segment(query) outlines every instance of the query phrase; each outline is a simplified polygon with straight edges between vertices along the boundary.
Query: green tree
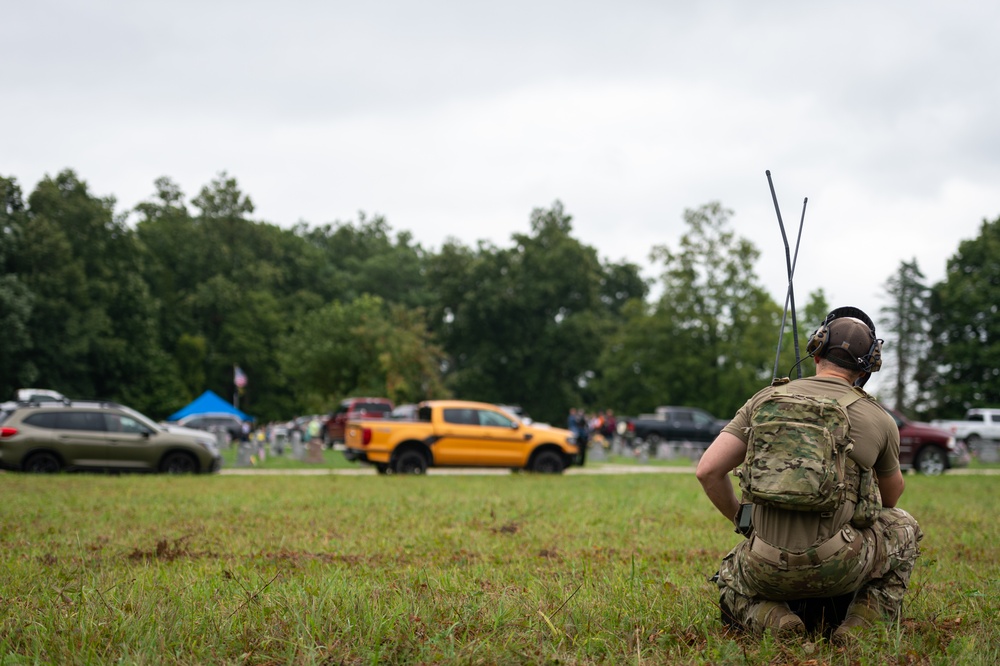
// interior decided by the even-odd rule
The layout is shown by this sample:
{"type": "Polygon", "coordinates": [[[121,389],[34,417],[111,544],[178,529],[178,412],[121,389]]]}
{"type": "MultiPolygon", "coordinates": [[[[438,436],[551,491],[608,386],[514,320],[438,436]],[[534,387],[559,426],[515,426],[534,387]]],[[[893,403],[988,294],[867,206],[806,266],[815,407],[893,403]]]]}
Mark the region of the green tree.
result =
{"type": "MultiPolygon", "coordinates": [[[[760,254],[750,241],[738,237],[727,227],[731,212],[714,202],[684,213],[687,228],[676,250],[664,245],[654,248],[652,258],[663,263],[662,295],[655,305],[635,303],[624,310],[625,322],[601,356],[601,397],[631,413],[651,412],[658,405],[670,404],[700,406],[720,416],[730,415],[747,397],[770,381],[782,312],[760,285],[753,268],[760,254]]],[[[782,368],[790,368],[793,352],[790,337],[786,337],[782,368]]]]}
{"type": "Polygon", "coordinates": [[[561,423],[570,407],[581,405],[588,385],[595,376],[597,358],[614,316],[630,296],[644,297],[645,286],[633,265],[602,264],[595,249],[572,237],[571,218],[558,200],[550,209],[535,209],[530,216],[530,234],[513,234],[511,248],[502,249],[481,242],[475,251],[451,241],[432,259],[429,275],[438,305],[431,310],[433,325],[450,357],[446,376],[449,388],[460,397],[498,403],[518,403],[537,419],[561,423]]]}
{"type": "Polygon", "coordinates": [[[140,409],[148,407],[148,400],[154,399],[159,385],[170,380],[163,373],[161,351],[155,343],[155,305],[141,276],[141,254],[134,235],[114,210],[114,198],[95,198],[73,171],[66,170],[54,178],[43,179],[29,197],[22,246],[14,267],[36,298],[29,326],[36,342],[27,358],[38,369],[37,382],[72,395],[97,396],[127,400],[140,409]]]}
{"type": "Polygon", "coordinates": [[[20,188],[15,180],[0,177],[0,331],[3,331],[4,340],[0,347],[0,398],[11,397],[16,389],[33,384],[37,375],[37,369],[30,359],[30,351],[33,345],[30,326],[35,297],[16,270],[17,259],[21,251],[27,218],[27,213],[20,188]]]}
{"type": "Polygon", "coordinates": [[[956,253],[947,261],[945,279],[932,287],[929,301],[931,350],[921,369],[921,378],[926,377],[930,391],[931,413],[942,416],[959,416],[970,407],[1000,405],[1000,319],[997,315],[1000,296],[1000,218],[992,221],[983,220],[978,238],[961,241],[956,253]]]}
{"type": "Polygon", "coordinates": [[[725,209],[716,201],[696,209],[685,211],[684,219],[689,229],[682,237],[676,252],[665,245],[654,248],[653,257],[664,262],[663,293],[657,308],[658,316],[666,317],[678,330],[677,343],[679,347],[674,366],[680,376],[673,384],[669,402],[675,404],[698,404],[719,415],[730,414],[751,394],[769,381],[773,368],[773,356],[780,324],[780,309],[760,285],[754,269],[760,252],[749,240],[739,237],[727,226],[733,211],[725,209]]]}
{"type": "MultiPolygon", "coordinates": [[[[887,343],[886,350],[891,349],[891,370],[894,380],[891,388],[894,408],[901,412],[911,412],[919,397],[916,376],[918,365],[927,352],[929,322],[928,318],[929,296],[930,291],[924,282],[925,277],[918,267],[917,260],[902,261],[896,272],[886,281],[885,290],[891,302],[881,308],[881,323],[887,343]]],[[[889,359],[883,358],[884,365],[889,365],[889,359]]]]}
{"type": "Polygon", "coordinates": [[[398,304],[388,304],[378,297],[365,295],[349,303],[334,302],[305,315],[280,346],[281,368],[299,402],[316,411],[325,410],[347,396],[385,396],[399,403],[445,396],[445,392],[441,379],[442,352],[427,331],[423,312],[409,310],[398,304]]]}
{"type": "Polygon", "coordinates": [[[404,231],[393,234],[392,228],[383,216],[377,215],[371,218],[360,212],[357,223],[349,222],[324,225],[314,229],[302,228],[299,233],[312,246],[322,253],[324,262],[323,296],[328,299],[350,301],[364,294],[376,295],[388,302],[398,302],[410,307],[421,307],[429,304],[426,275],[427,254],[419,244],[414,243],[412,234],[404,231]]]}
{"type": "Polygon", "coordinates": [[[240,399],[242,408],[262,420],[285,418],[300,411],[281,371],[277,355],[280,341],[302,314],[323,304],[315,286],[323,283],[323,254],[299,235],[299,229],[287,230],[248,218],[253,211],[252,201],[240,189],[235,179],[221,173],[191,201],[197,213],[189,213],[181,190],[167,178],[157,179],[155,196],[135,208],[139,218],[136,228],[148,255],[146,278],[161,304],[160,321],[161,344],[172,356],[177,374],[185,384],[181,405],[208,388],[227,397],[233,393],[232,367],[239,364],[251,379],[240,399]]]}

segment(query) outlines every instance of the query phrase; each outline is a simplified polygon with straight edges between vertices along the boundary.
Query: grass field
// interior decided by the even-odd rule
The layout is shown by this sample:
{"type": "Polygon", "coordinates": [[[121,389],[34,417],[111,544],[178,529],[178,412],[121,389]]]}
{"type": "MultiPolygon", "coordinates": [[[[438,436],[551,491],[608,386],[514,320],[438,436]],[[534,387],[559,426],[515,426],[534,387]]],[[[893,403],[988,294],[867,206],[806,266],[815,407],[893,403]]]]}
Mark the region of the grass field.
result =
{"type": "Polygon", "coordinates": [[[693,474],[570,476],[537,475],[392,477],[362,476],[202,476],[198,477],[0,474],[0,544],[4,564],[0,577],[0,664],[42,663],[461,664],[588,664],[735,663],[768,664],[1000,664],[1000,478],[984,476],[909,477],[902,505],[920,520],[926,535],[901,622],[871,631],[859,646],[837,649],[818,637],[788,643],[728,634],[719,621],[716,589],[707,580],[737,538],[703,496],[693,474]]]}

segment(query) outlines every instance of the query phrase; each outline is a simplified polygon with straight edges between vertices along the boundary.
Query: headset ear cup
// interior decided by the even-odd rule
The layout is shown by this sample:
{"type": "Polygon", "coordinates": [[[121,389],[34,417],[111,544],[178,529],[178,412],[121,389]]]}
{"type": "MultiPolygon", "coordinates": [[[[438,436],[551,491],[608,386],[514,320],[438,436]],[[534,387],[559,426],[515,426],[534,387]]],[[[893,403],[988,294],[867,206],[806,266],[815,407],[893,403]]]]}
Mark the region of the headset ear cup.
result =
{"type": "Polygon", "coordinates": [[[881,351],[883,340],[879,339],[876,339],[873,344],[869,354],[870,360],[870,372],[874,373],[880,370],[882,362],[881,355],[881,351]]]}
{"type": "Polygon", "coordinates": [[[814,331],[807,343],[806,351],[809,356],[814,356],[823,349],[828,339],[828,334],[829,330],[825,324],[823,324],[814,331]]]}

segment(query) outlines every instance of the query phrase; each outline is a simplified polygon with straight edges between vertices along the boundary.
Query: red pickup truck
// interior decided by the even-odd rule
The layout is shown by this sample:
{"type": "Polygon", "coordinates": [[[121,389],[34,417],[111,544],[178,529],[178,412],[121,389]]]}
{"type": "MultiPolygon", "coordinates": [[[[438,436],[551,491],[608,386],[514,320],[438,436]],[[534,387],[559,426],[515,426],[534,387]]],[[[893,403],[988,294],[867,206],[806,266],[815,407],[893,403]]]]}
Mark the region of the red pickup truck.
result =
{"type": "Polygon", "coordinates": [[[331,446],[335,443],[344,441],[346,424],[349,420],[364,419],[378,419],[387,418],[392,411],[394,406],[390,399],[376,397],[347,398],[341,402],[337,410],[329,416],[325,424],[326,442],[331,446]]]}
{"type": "Polygon", "coordinates": [[[909,420],[895,410],[883,407],[896,421],[900,436],[900,448],[899,461],[902,469],[913,469],[922,474],[931,475],[943,474],[947,469],[968,466],[971,457],[965,443],[955,438],[950,431],[924,423],[909,420]]]}

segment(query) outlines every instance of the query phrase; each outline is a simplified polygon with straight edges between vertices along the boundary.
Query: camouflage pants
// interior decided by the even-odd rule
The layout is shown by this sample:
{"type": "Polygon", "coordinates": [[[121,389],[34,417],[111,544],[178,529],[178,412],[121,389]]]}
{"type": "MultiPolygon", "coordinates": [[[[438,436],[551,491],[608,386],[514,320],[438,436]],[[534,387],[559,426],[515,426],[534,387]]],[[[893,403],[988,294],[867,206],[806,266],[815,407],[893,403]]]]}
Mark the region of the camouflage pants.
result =
{"type": "Polygon", "coordinates": [[[823,561],[794,566],[769,560],[751,550],[751,540],[741,542],[724,559],[719,571],[720,603],[724,618],[756,633],[763,633],[768,613],[785,602],[807,599],[821,599],[851,594],[855,595],[850,607],[867,618],[878,616],[892,618],[898,615],[923,535],[915,519],[902,509],[890,508],[882,510],[875,524],[871,528],[860,529],[850,528],[860,536],[823,561]]]}

